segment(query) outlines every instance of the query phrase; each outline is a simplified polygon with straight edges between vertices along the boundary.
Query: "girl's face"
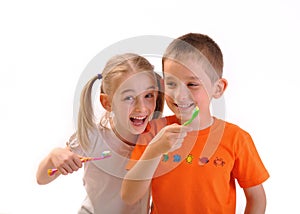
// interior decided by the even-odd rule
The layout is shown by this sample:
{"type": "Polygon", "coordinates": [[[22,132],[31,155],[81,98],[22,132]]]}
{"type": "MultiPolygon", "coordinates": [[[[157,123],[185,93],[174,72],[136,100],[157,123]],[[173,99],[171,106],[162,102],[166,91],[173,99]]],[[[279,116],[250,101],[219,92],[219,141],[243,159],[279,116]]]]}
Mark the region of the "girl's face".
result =
{"type": "Polygon", "coordinates": [[[111,102],[112,110],[114,114],[113,119],[113,124],[115,129],[121,137],[129,141],[135,141],[137,135],[143,133],[155,109],[157,94],[157,87],[154,79],[152,74],[148,72],[137,72],[139,73],[123,74],[116,78],[114,82],[115,88],[111,102]]]}

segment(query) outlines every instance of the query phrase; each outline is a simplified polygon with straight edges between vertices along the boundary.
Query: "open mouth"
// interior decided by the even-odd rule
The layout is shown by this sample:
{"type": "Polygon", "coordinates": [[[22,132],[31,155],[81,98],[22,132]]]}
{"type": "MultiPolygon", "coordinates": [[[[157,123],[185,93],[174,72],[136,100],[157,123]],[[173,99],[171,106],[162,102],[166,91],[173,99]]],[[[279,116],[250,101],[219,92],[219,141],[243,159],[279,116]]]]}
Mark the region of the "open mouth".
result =
{"type": "Polygon", "coordinates": [[[147,116],[134,116],[130,117],[130,119],[133,124],[133,125],[138,126],[143,125],[145,121],[147,118],[147,116]]]}

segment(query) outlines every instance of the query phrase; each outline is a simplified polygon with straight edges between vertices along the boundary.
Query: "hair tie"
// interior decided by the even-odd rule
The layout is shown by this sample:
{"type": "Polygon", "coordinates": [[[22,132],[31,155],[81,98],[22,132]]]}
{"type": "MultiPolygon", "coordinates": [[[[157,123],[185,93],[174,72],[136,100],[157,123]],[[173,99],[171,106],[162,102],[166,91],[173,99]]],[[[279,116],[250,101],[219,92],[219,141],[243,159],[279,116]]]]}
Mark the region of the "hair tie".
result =
{"type": "Polygon", "coordinates": [[[97,74],[97,77],[100,81],[102,78],[102,74],[97,74]]]}

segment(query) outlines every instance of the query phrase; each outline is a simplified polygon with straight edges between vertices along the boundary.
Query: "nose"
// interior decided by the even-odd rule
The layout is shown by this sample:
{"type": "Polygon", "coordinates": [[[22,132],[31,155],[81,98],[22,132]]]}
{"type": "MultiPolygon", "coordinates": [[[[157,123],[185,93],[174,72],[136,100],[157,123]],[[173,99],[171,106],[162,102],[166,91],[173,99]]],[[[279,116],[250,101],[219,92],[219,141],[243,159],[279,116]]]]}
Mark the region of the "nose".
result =
{"type": "Polygon", "coordinates": [[[185,86],[187,85],[181,84],[176,88],[176,89],[174,93],[174,99],[178,101],[184,101],[188,99],[189,99],[190,93],[189,89],[185,86]]]}
{"type": "Polygon", "coordinates": [[[146,110],[146,104],[144,99],[141,98],[143,97],[139,97],[136,99],[135,106],[136,111],[141,112],[147,111],[146,110]]]}

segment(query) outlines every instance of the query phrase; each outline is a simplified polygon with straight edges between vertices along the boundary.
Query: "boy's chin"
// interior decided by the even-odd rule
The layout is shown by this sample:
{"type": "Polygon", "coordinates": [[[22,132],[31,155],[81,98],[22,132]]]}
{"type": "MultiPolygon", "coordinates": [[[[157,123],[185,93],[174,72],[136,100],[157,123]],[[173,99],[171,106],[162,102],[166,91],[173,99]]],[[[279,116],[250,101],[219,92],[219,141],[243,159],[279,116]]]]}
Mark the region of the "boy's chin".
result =
{"type": "Polygon", "coordinates": [[[177,119],[183,123],[191,118],[191,113],[186,113],[178,112],[176,115],[177,119]]]}

